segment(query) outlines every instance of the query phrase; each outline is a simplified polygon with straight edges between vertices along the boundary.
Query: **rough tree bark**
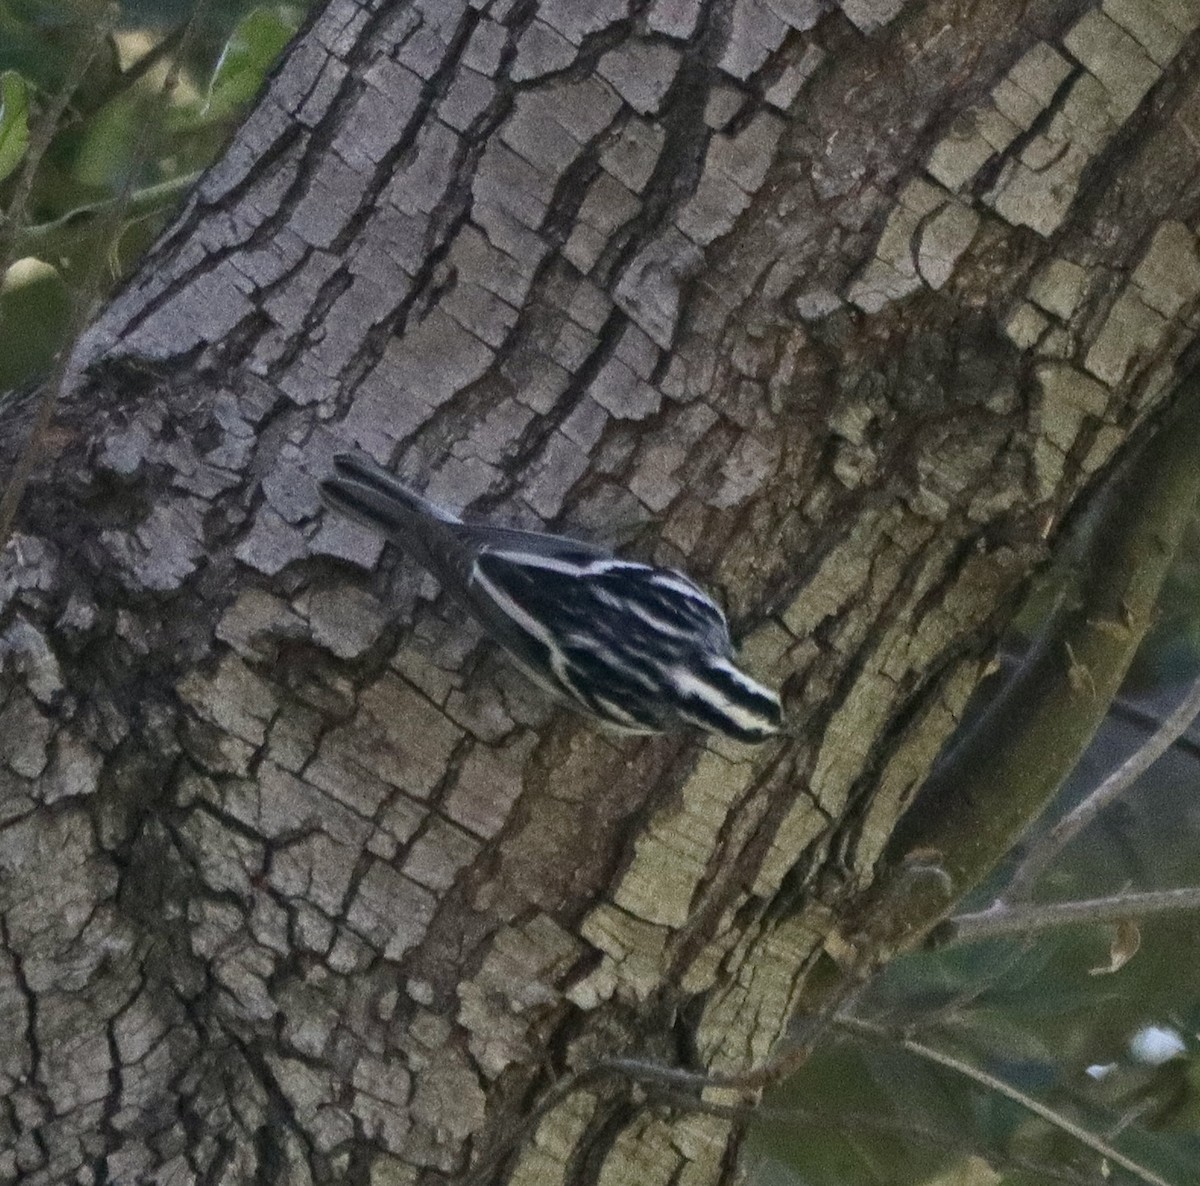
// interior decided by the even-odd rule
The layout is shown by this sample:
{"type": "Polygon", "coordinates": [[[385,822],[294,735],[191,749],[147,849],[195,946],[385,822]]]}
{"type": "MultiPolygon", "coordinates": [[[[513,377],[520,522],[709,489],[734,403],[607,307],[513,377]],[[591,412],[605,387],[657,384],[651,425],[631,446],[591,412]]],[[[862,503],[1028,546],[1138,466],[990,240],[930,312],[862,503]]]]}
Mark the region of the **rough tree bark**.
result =
{"type": "MultiPolygon", "coordinates": [[[[294,44],[256,109],[143,266],[77,347],[74,377],[0,574],[3,671],[0,734],[0,1181],[434,1183],[495,1148],[565,1069],[612,1052],[731,1071],[763,1059],[779,1036],[821,954],[877,875],[887,840],[960,715],[1000,624],[1087,486],[1165,399],[1173,362],[1194,336],[1200,284],[1195,227],[1200,189],[1200,5],[1193,1],[986,0],[442,0],[362,4],[331,0],[294,44]],[[355,443],[451,505],[628,541],[635,554],[681,564],[725,595],[752,671],[785,687],[790,736],[754,751],[687,738],[621,741],[598,734],[524,685],[412,563],[319,509],[314,480],[355,443]]],[[[622,1084],[591,1084],[548,1114],[483,1178],[523,1183],[726,1182],[736,1177],[739,1130],[724,1119],[640,1109],[622,1084]]]]}

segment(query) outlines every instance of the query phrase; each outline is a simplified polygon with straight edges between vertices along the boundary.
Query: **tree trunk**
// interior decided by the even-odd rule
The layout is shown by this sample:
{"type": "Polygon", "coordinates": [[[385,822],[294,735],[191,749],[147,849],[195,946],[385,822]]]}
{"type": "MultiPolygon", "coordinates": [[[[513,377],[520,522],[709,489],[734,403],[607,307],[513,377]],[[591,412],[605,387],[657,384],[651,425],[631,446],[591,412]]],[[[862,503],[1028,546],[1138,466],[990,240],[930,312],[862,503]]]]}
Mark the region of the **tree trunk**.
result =
{"type": "Polygon", "coordinates": [[[956,723],[1015,600],[1081,496],[1169,395],[1171,367],[1193,338],[1199,299],[1200,5],[932,0],[443,0],[371,5],[332,0],[293,45],[259,105],[135,277],[81,341],[43,467],[0,569],[0,1096],[0,1182],[435,1182],[477,1166],[481,1181],[711,1184],[735,1179],[740,1128],[726,1119],[642,1108],[622,1081],[591,1082],[538,1112],[556,1080],[608,1054],[732,1072],[763,1060],[879,873],[888,838],[956,723]],[[515,522],[626,542],[630,554],[680,565],[724,596],[749,669],[785,690],[788,737],[755,750],[685,737],[617,741],[543,700],[411,561],[320,508],[315,482],[349,446],[361,446],[437,500],[515,522]]]}

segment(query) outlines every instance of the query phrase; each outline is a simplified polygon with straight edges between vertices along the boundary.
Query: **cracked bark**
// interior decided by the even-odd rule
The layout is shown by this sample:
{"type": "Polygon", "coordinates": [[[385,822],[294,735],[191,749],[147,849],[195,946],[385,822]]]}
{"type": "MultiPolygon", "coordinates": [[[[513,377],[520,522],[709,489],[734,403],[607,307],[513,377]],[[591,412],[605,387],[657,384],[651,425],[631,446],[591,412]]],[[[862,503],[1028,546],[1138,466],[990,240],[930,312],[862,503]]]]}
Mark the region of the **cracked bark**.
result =
{"type": "MultiPolygon", "coordinates": [[[[871,884],[892,829],[960,715],[1000,624],[1088,484],[1162,403],[1173,363],[1193,339],[1200,295],[1197,4],[1023,5],[802,0],[559,0],[364,6],[333,0],[294,44],[253,114],[150,256],[81,342],[53,444],[0,569],[0,1181],[435,1182],[457,1174],[525,1116],[561,1071],[608,1052],[735,1071],[771,1049],[840,916],[871,884]],[[724,594],[753,670],[786,686],[791,736],[755,751],[685,739],[614,742],[544,703],[407,560],[319,510],[314,482],[347,444],[360,445],[451,506],[627,541],[632,553],[682,565],[724,594]]],[[[723,1119],[644,1112],[612,1084],[571,1095],[490,1177],[520,1182],[730,1182],[740,1134],[723,1119]]]]}

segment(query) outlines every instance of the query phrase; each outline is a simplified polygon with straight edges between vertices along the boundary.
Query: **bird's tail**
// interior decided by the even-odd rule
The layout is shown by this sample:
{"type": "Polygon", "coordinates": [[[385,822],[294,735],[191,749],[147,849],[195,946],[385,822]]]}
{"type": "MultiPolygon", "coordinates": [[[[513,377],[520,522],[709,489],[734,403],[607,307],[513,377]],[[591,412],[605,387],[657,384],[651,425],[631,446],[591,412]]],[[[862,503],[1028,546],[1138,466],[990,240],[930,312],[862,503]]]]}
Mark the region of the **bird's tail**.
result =
{"type": "Polygon", "coordinates": [[[451,589],[464,579],[472,556],[462,535],[463,524],[455,515],[413,491],[363,453],[338,454],[334,459],[334,474],[320,483],[322,497],[328,506],[380,533],[399,545],[451,589]]]}
{"type": "Polygon", "coordinates": [[[467,582],[475,558],[482,549],[516,552],[578,564],[611,557],[611,549],[572,538],[481,523],[465,522],[446,509],[417,494],[368,457],[360,452],[336,455],[333,475],[319,484],[325,504],[394,541],[453,589],[456,582],[467,582]]]}
{"type": "Polygon", "coordinates": [[[343,453],[334,458],[334,475],[320,483],[322,497],[329,506],[386,535],[407,537],[417,520],[430,520],[456,526],[462,522],[449,511],[415,493],[389,472],[362,453],[343,453]]]}

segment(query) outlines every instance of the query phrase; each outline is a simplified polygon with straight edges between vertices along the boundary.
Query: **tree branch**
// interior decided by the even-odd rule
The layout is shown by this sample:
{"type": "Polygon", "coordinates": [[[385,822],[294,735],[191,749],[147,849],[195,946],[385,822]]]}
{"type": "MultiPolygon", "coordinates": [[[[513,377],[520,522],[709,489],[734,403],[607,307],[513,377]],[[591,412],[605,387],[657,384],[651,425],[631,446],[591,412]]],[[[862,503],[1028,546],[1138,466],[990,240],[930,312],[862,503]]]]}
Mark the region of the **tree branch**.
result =
{"type": "Polygon", "coordinates": [[[955,916],[937,928],[930,936],[930,947],[940,948],[1007,935],[1032,933],[1058,927],[1091,923],[1112,923],[1134,918],[1200,909],[1200,886],[1124,894],[1085,900],[1015,906],[999,901],[987,910],[955,916]]]}
{"type": "MultiPolygon", "coordinates": [[[[1050,801],[1098,729],[1153,618],[1157,595],[1200,494],[1200,468],[1194,464],[1200,445],[1200,373],[1190,373],[1179,384],[1171,409],[1101,496],[1075,545],[1080,556],[1071,566],[1073,583],[1033,650],[988,710],[934,771],[916,805],[899,825],[889,851],[897,862],[914,850],[934,851],[958,898],[980,882],[1050,801]]],[[[944,895],[913,893],[890,922],[894,932],[916,941],[949,905],[944,895]]]]}

